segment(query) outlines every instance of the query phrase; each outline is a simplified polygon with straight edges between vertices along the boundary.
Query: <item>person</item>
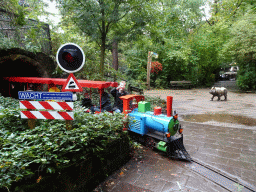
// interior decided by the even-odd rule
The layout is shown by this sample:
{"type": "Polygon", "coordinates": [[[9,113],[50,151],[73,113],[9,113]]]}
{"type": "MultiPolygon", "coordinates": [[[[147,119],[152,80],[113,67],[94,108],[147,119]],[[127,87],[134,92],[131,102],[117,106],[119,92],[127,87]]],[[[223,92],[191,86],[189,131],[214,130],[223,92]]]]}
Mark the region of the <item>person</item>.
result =
{"type": "MultiPolygon", "coordinates": [[[[101,109],[102,113],[104,111],[113,111],[112,106],[111,108],[111,103],[109,94],[102,89],[101,104],[101,109]]],[[[93,114],[96,110],[97,111],[99,112],[100,110],[100,106],[96,106],[98,107],[92,107],[91,110],[93,114]]],[[[100,91],[99,92],[100,94],[100,91]]]]}
{"type": "Polygon", "coordinates": [[[86,92],[84,95],[84,99],[82,99],[82,106],[86,107],[84,108],[90,108],[85,112],[89,112],[94,110],[94,107],[90,98],[88,94],[86,92]]]}
{"type": "Polygon", "coordinates": [[[123,113],[123,101],[119,98],[122,96],[124,96],[128,94],[125,90],[125,83],[126,85],[125,81],[121,81],[123,82],[120,82],[120,84],[117,88],[113,88],[111,91],[111,95],[114,97],[115,101],[114,105],[113,106],[113,111],[121,113],[122,111],[123,113]]]}

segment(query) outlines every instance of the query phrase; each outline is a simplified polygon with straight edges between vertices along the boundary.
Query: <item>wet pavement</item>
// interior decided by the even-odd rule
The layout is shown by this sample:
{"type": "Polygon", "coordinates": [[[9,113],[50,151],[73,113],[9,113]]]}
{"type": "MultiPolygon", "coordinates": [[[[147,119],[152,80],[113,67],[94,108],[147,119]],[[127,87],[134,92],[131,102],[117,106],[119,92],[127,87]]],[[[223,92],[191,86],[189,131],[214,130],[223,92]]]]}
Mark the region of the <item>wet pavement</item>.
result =
{"type": "Polygon", "coordinates": [[[106,181],[99,185],[94,191],[107,191],[111,192],[124,191],[155,191],[159,192],[176,191],[256,191],[256,98],[256,94],[229,92],[227,101],[210,101],[211,96],[208,89],[193,89],[191,90],[150,91],[145,93],[147,95],[157,95],[166,100],[167,95],[173,96],[173,109],[178,111],[180,122],[184,129],[184,144],[191,158],[205,167],[195,166],[194,162],[190,163],[170,159],[160,152],[148,149],[143,146],[137,151],[133,159],[112,175],[108,177],[106,181]],[[233,182],[226,181],[225,178],[230,178],[233,182]]]}
{"type": "Polygon", "coordinates": [[[249,126],[256,126],[256,119],[243,116],[244,115],[236,115],[221,113],[209,113],[205,114],[201,114],[183,115],[182,117],[185,121],[194,122],[207,122],[212,121],[224,123],[235,124],[239,124],[249,126]]]}
{"type": "Polygon", "coordinates": [[[224,192],[229,190],[224,189],[218,185],[206,178],[184,166],[184,162],[173,160],[170,159],[163,154],[153,150],[145,148],[143,145],[141,148],[137,150],[137,154],[135,154],[135,157],[131,160],[119,170],[112,175],[104,182],[97,187],[94,191],[115,192],[149,192],[153,191],[157,192],[180,191],[188,191],[192,192],[197,191],[218,192],[216,191],[224,192]]]}
{"type": "MultiPolygon", "coordinates": [[[[166,95],[173,96],[173,110],[176,110],[179,115],[179,120],[185,120],[186,116],[187,115],[194,117],[195,114],[198,118],[192,122],[200,122],[200,120],[202,124],[214,125],[218,126],[231,127],[244,128],[249,129],[256,130],[256,94],[250,93],[241,93],[233,91],[228,91],[227,97],[227,101],[223,101],[224,97],[222,96],[220,101],[218,102],[216,96],[212,102],[210,100],[212,96],[209,92],[210,88],[208,89],[195,89],[173,90],[154,90],[145,92],[145,95],[156,96],[166,100],[166,95]],[[219,115],[227,115],[224,117],[219,119],[219,115]],[[201,115],[205,115],[205,117],[201,116],[201,121],[199,114],[201,115]]],[[[187,121],[191,122],[194,118],[190,118],[190,120],[186,119],[187,121]]]]}
{"type": "Polygon", "coordinates": [[[189,154],[191,155],[192,159],[205,165],[207,165],[212,168],[218,172],[227,176],[247,186],[248,186],[256,191],[256,130],[226,127],[209,125],[204,125],[196,123],[182,122],[181,123],[184,128],[184,144],[189,154]]]}

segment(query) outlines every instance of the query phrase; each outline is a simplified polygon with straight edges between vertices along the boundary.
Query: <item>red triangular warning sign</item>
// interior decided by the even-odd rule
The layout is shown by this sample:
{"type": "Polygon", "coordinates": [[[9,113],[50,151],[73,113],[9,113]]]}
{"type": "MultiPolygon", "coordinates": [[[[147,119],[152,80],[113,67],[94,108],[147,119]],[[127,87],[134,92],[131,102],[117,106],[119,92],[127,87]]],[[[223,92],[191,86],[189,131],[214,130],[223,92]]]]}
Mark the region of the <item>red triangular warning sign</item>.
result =
{"type": "Polygon", "coordinates": [[[83,90],[82,88],[73,74],[74,73],[70,73],[70,74],[67,79],[67,80],[63,86],[61,91],[64,92],[68,91],[75,92],[82,92],[83,90]]]}

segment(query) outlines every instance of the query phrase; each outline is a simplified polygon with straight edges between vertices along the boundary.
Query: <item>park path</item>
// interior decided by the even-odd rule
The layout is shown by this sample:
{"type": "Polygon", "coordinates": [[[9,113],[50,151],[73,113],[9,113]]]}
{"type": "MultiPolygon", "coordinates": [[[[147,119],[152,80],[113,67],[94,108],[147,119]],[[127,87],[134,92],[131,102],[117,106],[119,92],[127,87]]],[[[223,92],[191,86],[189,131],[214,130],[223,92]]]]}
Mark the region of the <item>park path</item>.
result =
{"type": "Polygon", "coordinates": [[[203,171],[202,167],[193,164],[170,159],[158,152],[148,149],[143,146],[139,149],[133,159],[112,175],[108,177],[106,181],[99,185],[94,191],[124,192],[133,191],[154,191],[158,192],[177,191],[200,191],[204,192],[219,191],[256,191],[256,106],[256,95],[251,93],[239,93],[228,91],[228,101],[217,101],[216,97],[214,101],[210,101],[211,96],[208,89],[192,89],[188,90],[158,90],[146,91],[145,95],[158,96],[163,99],[168,95],[173,97],[173,110],[176,110],[179,115],[180,122],[184,129],[184,143],[185,147],[191,156],[193,160],[210,169],[209,173],[203,171]],[[224,178],[230,178],[235,183],[230,182],[224,178]]]}

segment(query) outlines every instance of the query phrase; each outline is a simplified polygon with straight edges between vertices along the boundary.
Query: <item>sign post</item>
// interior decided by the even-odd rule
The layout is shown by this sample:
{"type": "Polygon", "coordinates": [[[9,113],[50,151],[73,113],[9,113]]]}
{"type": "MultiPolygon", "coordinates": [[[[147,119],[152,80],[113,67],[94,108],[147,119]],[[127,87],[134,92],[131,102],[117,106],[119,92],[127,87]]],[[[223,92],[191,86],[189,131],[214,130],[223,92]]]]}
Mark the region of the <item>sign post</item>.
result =
{"type": "Polygon", "coordinates": [[[150,78],[151,66],[152,56],[152,52],[150,51],[148,52],[148,56],[147,71],[147,88],[149,91],[150,87],[150,78]]]}
{"type": "Polygon", "coordinates": [[[155,56],[153,57],[158,58],[158,54],[150,51],[148,52],[148,56],[147,71],[147,87],[148,91],[150,88],[150,78],[151,68],[152,56],[155,56]]]}
{"type": "MultiPolygon", "coordinates": [[[[59,48],[56,55],[56,59],[58,64],[61,69],[70,74],[68,78],[61,91],[64,92],[68,91],[75,92],[81,92],[83,91],[82,87],[81,87],[73,74],[75,72],[79,71],[83,66],[85,62],[85,56],[83,51],[81,47],[73,43],[66,43],[59,48]]],[[[72,121],[70,120],[66,120],[66,127],[69,131],[72,127],[72,121]]]]}

